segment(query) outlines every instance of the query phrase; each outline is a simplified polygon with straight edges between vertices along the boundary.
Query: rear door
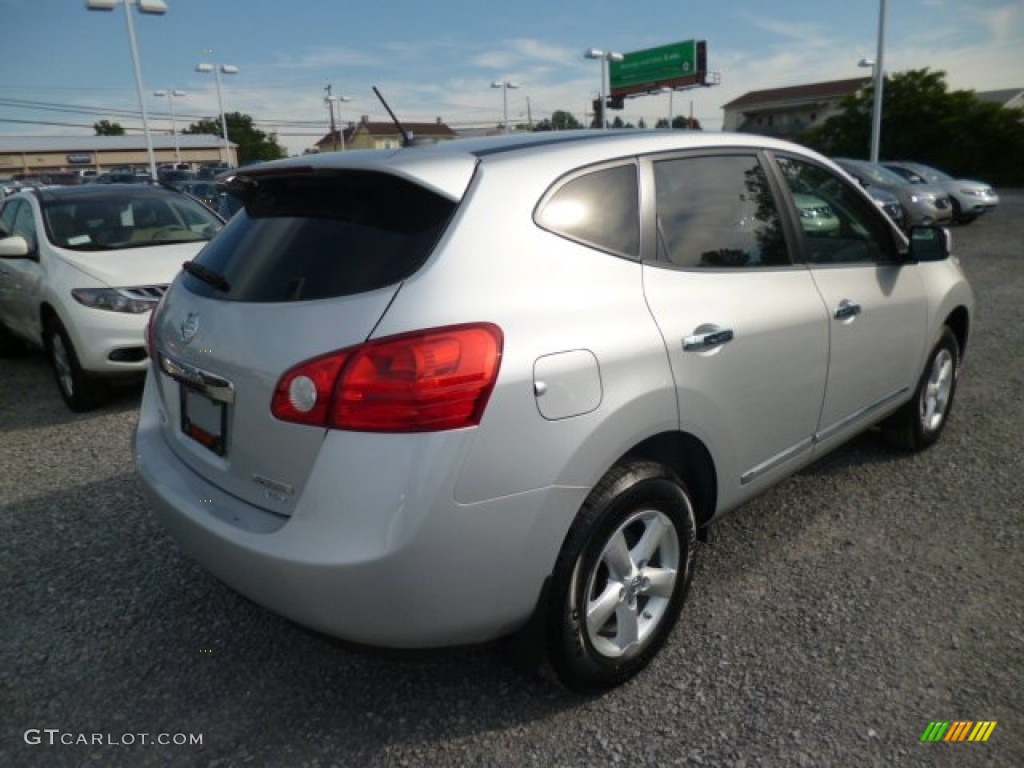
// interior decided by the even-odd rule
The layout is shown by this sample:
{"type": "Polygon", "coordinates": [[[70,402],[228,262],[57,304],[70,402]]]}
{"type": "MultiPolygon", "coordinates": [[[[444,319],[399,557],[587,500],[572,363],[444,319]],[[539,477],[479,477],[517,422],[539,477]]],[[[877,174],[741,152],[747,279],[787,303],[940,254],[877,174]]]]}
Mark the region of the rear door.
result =
{"type": "Polygon", "coordinates": [[[890,224],[876,206],[831,170],[802,158],[779,155],[777,162],[787,185],[796,193],[815,195],[827,205],[837,226],[825,232],[809,227],[801,227],[802,251],[828,312],[830,354],[828,380],[816,439],[819,443],[849,435],[907,396],[917,380],[926,343],[927,311],[923,286],[916,265],[901,263],[896,240],[890,224]]]}
{"type": "Polygon", "coordinates": [[[284,176],[258,183],[246,205],[196,259],[192,273],[179,275],[154,322],[158,362],[158,383],[166,417],[164,435],[172,449],[193,470],[230,493],[271,511],[289,515],[315,461],[325,434],[324,428],[281,422],[271,414],[271,399],[282,374],[297,363],[366,341],[406,278],[426,260],[447,224],[456,203],[414,183],[383,174],[362,172],[284,176]]]}
{"type": "Polygon", "coordinates": [[[828,331],[824,308],[807,268],[793,264],[776,193],[764,168],[763,159],[755,150],[654,159],[647,165],[656,200],[657,259],[644,262],[644,288],[647,301],[663,335],[676,386],[682,428],[698,435],[710,446],[718,465],[721,500],[726,506],[776,475],[809,450],[824,394],[828,357],[828,331]]]}

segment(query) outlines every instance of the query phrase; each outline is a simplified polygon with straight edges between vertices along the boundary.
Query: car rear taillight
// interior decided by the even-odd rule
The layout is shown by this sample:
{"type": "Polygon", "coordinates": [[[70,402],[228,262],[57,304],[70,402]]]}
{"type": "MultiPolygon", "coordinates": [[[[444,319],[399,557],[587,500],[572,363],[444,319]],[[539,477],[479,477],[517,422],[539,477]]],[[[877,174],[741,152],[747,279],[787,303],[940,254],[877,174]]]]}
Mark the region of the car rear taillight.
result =
{"type": "Polygon", "coordinates": [[[357,431],[402,432],[440,431],[478,425],[498,374],[503,342],[501,330],[493,324],[480,323],[431,329],[379,339],[306,361],[287,371],[278,382],[272,400],[271,411],[276,418],[286,421],[357,431]]]}

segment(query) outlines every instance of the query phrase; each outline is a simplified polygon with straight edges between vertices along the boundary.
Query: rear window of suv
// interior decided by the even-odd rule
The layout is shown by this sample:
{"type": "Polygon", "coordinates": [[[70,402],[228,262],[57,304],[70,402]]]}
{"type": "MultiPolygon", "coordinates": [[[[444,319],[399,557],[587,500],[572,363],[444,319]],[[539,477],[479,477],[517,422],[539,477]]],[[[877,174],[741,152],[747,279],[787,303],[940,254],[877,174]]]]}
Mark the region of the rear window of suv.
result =
{"type": "Polygon", "coordinates": [[[189,274],[184,277],[185,288],[196,294],[243,302],[281,302],[315,300],[362,293],[397,283],[414,273],[426,260],[443,232],[455,208],[455,202],[407,180],[381,173],[346,171],[242,180],[231,189],[242,197],[245,206],[196,259],[199,264],[223,277],[228,287],[225,292],[189,274]]]}

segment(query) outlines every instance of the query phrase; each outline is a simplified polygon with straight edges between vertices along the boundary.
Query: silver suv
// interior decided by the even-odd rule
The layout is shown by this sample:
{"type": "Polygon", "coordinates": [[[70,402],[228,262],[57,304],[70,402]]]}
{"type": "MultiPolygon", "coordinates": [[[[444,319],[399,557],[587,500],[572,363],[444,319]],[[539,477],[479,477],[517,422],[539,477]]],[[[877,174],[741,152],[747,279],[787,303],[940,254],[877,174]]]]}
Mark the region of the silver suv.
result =
{"type": "Polygon", "coordinates": [[[973,296],[941,228],[918,228],[906,239],[862,190],[827,160],[795,145],[748,135],[584,131],[460,141],[389,151],[345,152],[280,161],[239,171],[230,186],[246,205],[174,282],[152,317],[148,340],[152,362],[135,440],[137,468],[158,514],[179,544],[232,588],[299,623],[362,644],[413,649],[474,643],[511,636],[564,685],[583,692],[605,689],[632,677],[652,659],[675,625],[690,581],[699,533],[707,524],[873,424],[906,449],[922,449],[938,438],[949,414],[970,324],[973,296]],[[814,197],[830,212],[829,227],[809,225],[799,201],[814,197]]]}

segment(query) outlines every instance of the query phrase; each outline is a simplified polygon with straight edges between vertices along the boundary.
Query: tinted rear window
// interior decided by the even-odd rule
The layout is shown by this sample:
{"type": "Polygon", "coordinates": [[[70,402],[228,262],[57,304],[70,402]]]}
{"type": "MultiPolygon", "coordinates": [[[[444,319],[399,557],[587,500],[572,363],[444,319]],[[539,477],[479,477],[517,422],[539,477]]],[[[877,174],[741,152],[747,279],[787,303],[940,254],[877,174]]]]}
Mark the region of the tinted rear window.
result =
{"type": "Polygon", "coordinates": [[[401,281],[416,271],[426,260],[450,219],[456,203],[411,182],[381,173],[348,172],[263,179],[242,194],[246,206],[195,260],[225,278],[229,287],[226,293],[193,276],[185,275],[185,286],[196,294],[246,302],[277,302],[325,299],[374,290],[401,281]]]}

